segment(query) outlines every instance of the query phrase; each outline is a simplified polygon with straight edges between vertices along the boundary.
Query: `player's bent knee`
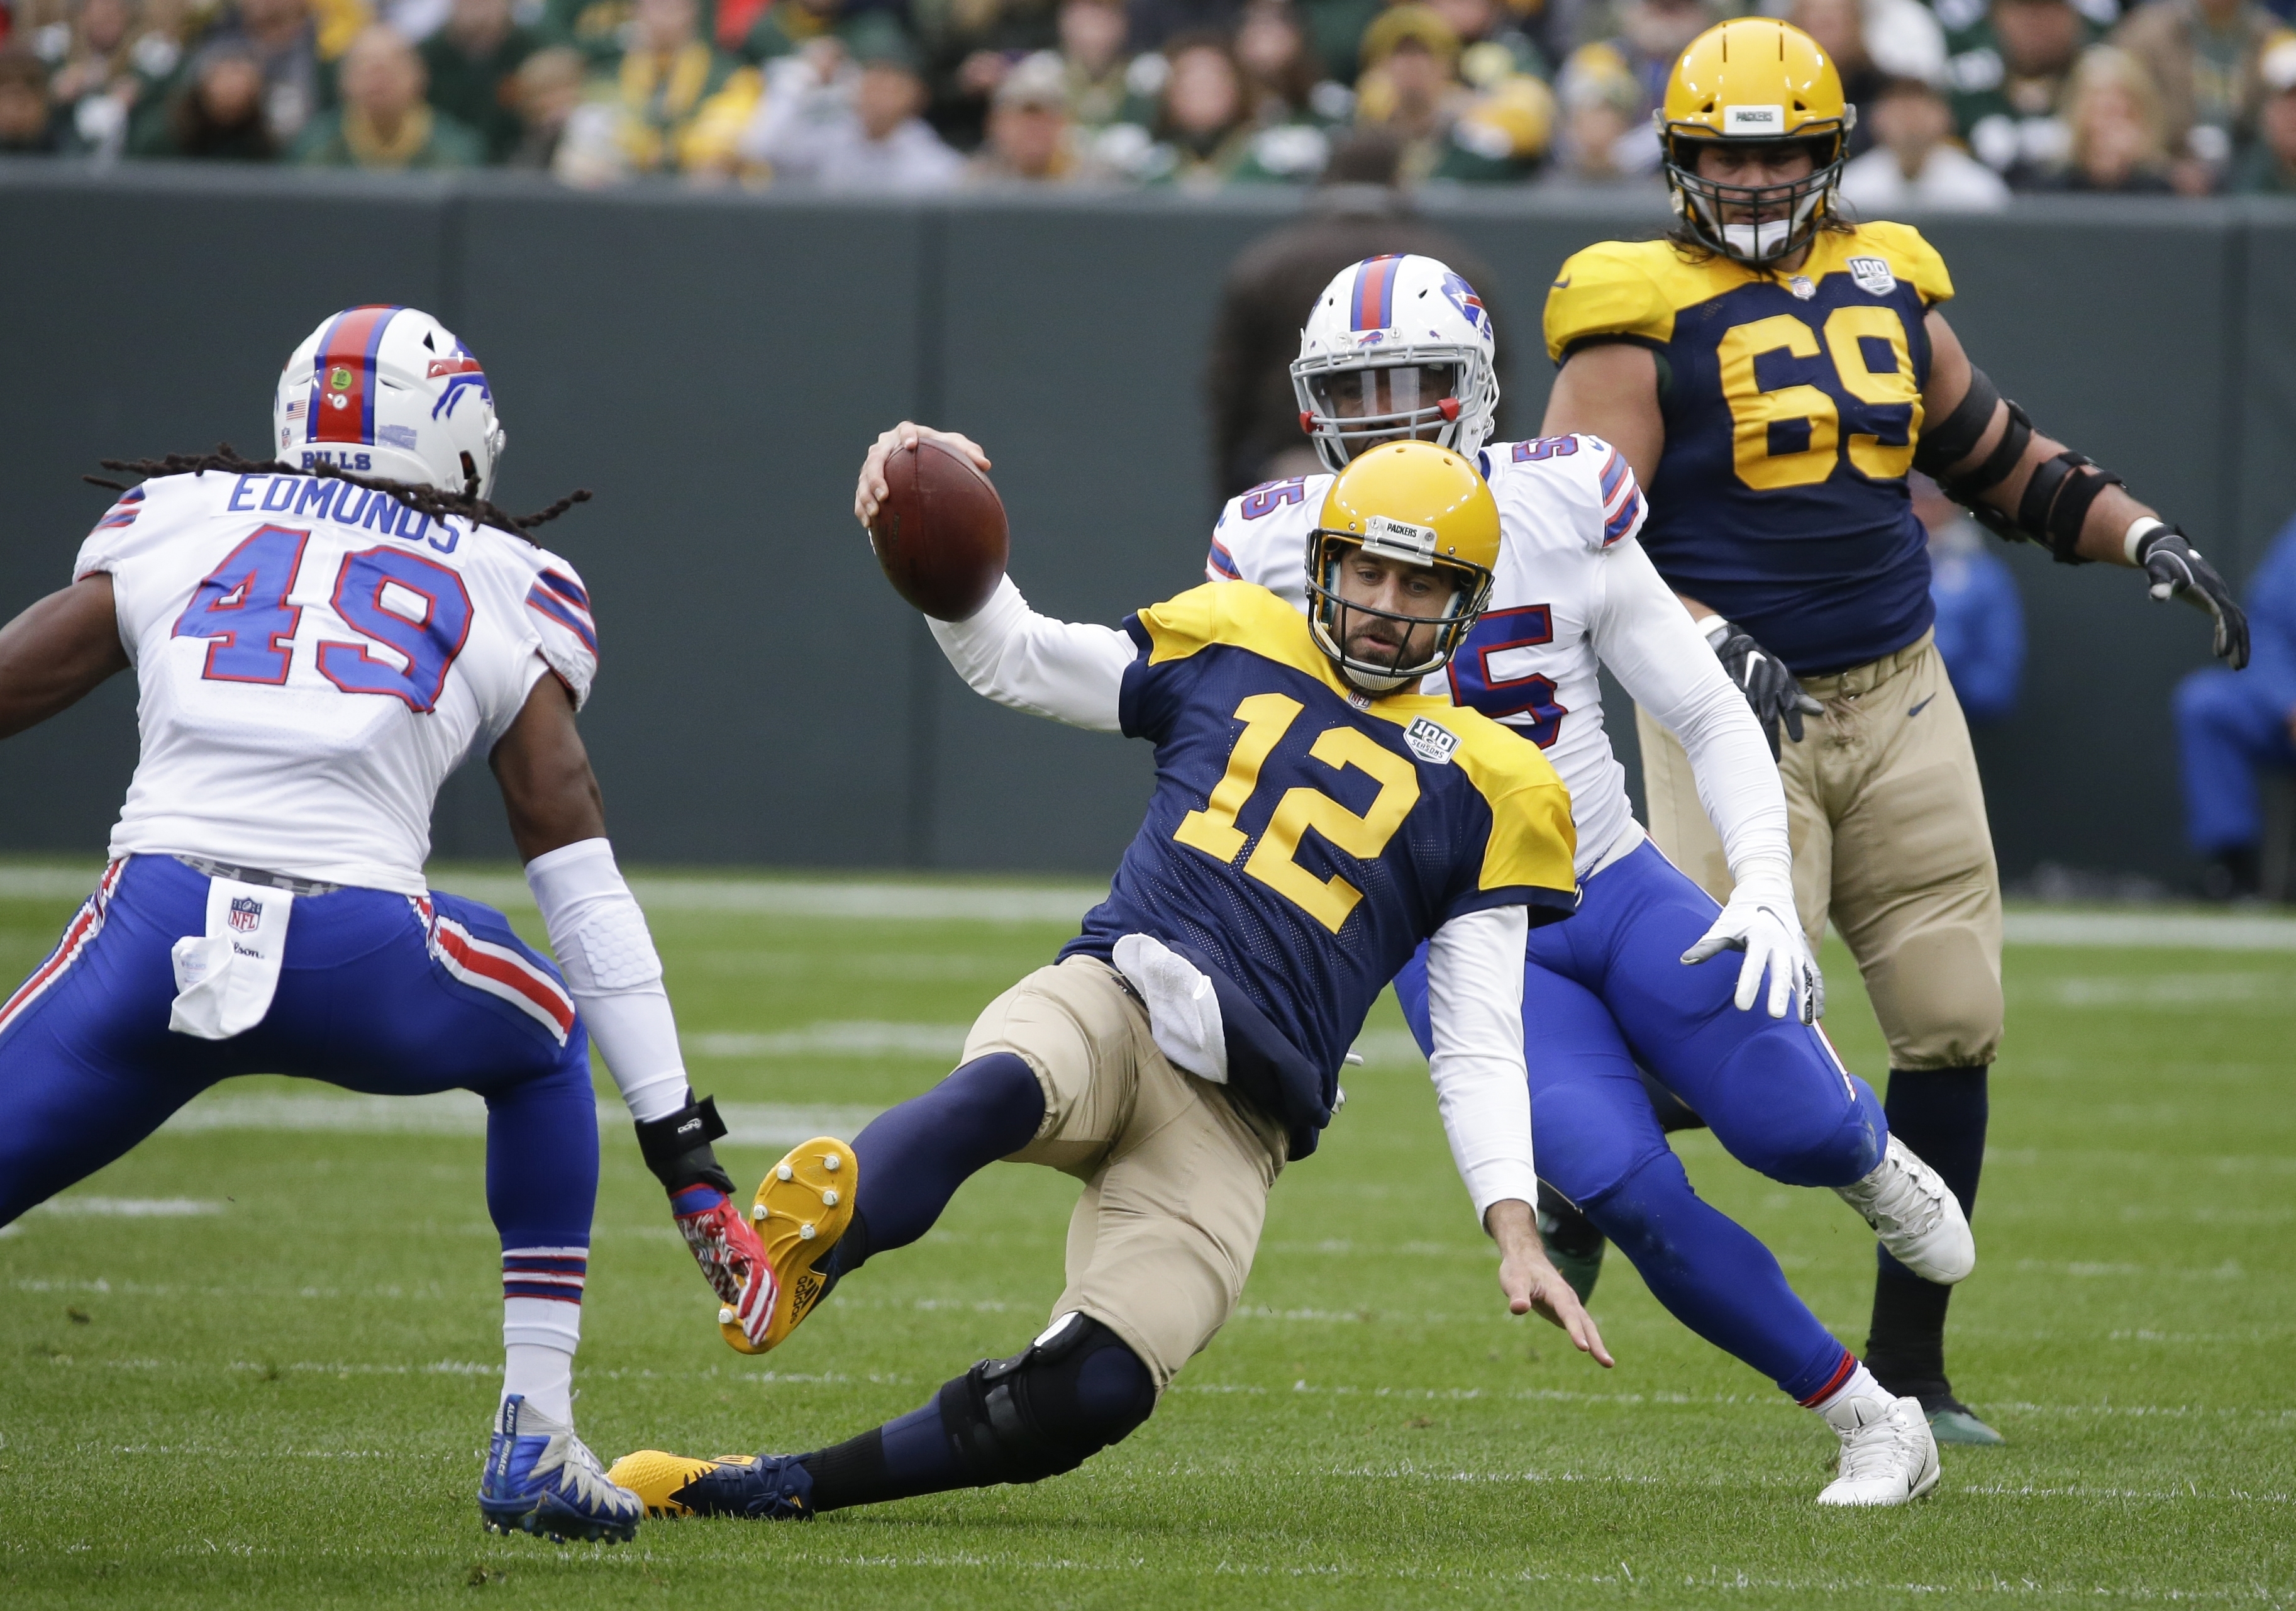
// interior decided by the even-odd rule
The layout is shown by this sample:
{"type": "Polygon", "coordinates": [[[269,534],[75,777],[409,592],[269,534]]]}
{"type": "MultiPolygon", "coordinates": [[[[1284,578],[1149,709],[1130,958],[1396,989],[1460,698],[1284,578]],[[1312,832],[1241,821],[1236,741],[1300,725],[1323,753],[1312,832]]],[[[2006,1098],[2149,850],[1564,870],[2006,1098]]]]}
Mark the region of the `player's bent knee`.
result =
{"type": "Polygon", "coordinates": [[[1904,940],[1886,971],[1874,979],[1873,999],[1890,1047],[1892,1068],[1915,1068],[1974,1065],[1993,1061],[2003,1030],[2004,1003],[2000,982],[1985,944],[1972,929],[1954,927],[1935,929],[1904,940]]]}
{"type": "Polygon", "coordinates": [[[939,1410],[942,1422],[975,1484],[1031,1483],[1073,1470],[1091,1455],[1127,1436],[1147,1418],[1155,1403],[1154,1382],[1147,1367],[1108,1327],[1078,1311],[1061,1319],[1023,1352],[1007,1359],[984,1361],[941,1389],[939,1410]]]}
{"type": "Polygon", "coordinates": [[[1601,1193],[1578,1201],[1578,1206],[1588,1220],[1633,1260],[1664,1253],[1666,1229],[1680,1202],[1695,1196],[1681,1163],[1671,1150],[1662,1146],[1642,1156],[1601,1193]]]}

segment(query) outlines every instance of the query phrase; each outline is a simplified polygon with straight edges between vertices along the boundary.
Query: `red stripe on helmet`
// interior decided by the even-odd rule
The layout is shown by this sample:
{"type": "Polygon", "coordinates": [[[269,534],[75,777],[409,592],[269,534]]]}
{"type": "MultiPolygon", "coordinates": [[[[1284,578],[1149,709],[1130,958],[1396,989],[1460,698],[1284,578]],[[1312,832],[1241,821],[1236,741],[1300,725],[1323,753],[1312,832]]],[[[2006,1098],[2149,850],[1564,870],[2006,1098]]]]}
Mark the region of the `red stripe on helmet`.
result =
{"type": "Polygon", "coordinates": [[[1400,259],[1392,255],[1370,259],[1360,264],[1355,287],[1352,328],[1357,330],[1384,329],[1392,323],[1392,300],[1394,281],[1400,259]]]}
{"type": "Polygon", "coordinates": [[[315,362],[312,388],[308,409],[307,441],[368,444],[374,441],[375,358],[385,326],[400,308],[393,306],[373,305],[350,309],[339,316],[323,339],[315,362]]]}

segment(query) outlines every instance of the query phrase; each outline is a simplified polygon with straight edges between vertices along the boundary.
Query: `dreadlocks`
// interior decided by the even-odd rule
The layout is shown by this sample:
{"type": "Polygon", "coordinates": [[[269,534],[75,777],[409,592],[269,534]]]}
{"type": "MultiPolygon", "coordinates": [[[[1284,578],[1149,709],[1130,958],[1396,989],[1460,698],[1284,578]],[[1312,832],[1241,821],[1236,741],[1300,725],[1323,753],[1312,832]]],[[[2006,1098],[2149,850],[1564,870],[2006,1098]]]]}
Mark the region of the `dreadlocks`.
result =
{"type": "MultiPolygon", "coordinates": [[[[542,510],[521,518],[512,516],[484,498],[426,486],[359,475],[324,463],[302,468],[276,460],[260,463],[245,460],[227,443],[219,443],[213,453],[203,455],[172,454],[158,459],[99,461],[102,468],[149,478],[216,471],[236,474],[307,474],[334,479],[392,497],[418,513],[442,522],[450,515],[526,536],[532,529],[554,520],[594,496],[588,489],[578,489],[542,510]]],[[[87,483],[117,491],[127,490],[124,483],[90,475],[81,477],[87,483]]]]}

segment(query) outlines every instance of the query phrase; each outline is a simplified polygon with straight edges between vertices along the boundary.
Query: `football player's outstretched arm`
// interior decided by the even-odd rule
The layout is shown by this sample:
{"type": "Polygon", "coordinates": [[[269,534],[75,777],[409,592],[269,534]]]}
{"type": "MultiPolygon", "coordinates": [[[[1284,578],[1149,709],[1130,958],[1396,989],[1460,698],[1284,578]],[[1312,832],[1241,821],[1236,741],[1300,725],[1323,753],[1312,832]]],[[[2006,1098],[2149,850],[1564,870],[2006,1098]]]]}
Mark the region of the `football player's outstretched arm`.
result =
{"type": "MultiPolygon", "coordinates": [[[[1035,612],[1007,576],[981,608],[961,623],[931,620],[927,623],[952,666],[976,692],[1007,706],[1091,730],[1119,733],[1119,699],[1124,673],[1137,652],[1125,634],[1104,627],[1068,623],[1035,612]]],[[[856,517],[865,529],[888,495],[883,467],[891,454],[923,440],[939,441],[966,455],[984,472],[991,463],[979,446],[964,436],[903,422],[882,434],[871,447],[857,481],[855,505],[856,517]]]]}
{"type": "Polygon", "coordinates": [[[1034,612],[1008,575],[978,612],[958,623],[929,619],[928,625],[950,663],[975,691],[1004,705],[1094,731],[1120,733],[1120,696],[1124,674],[1138,655],[1136,647],[1126,633],[1103,626],[1066,622],[1034,612]]]}
{"type": "Polygon", "coordinates": [[[1735,999],[1740,1011],[1752,1008],[1768,975],[1768,1015],[1812,1022],[1824,1012],[1823,978],[1800,924],[1793,896],[1787,807],[1780,777],[1758,719],[1642,549],[1630,537],[1611,551],[1603,563],[1603,594],[1595,607],[1591,629],[1596,653],[1637,703],[1683,744],[1705,812],[1717,831],[1734,880],[1729,903],[1705,936],[1681,958],[1685,964],[1698,964],[1729,949],[1744,952],[1735,999]]]}
{"type": "Polygon", "coordinates": [[[693,1099],[659,958],[644,916],[619,869],[605,832],[602,796],[576,726],[574,696],[556,675],[538,678],[519,715],[488,756],[508,811],[511,829],[570,992],[632,1114],[642,1153],[670,1196],[675,1219],[714,1292],[732,1309],[752,1342],[761,1342],[774,1307],[774,1276],[753,1231],[733,1201],[733,1185],[710,1144],[726,1131],[710,1099],[693,1099]]]}
{"type": "Polygon", "coordinates": [[[1538,1193],[1521,1023],[1522,959],[1529,924],[1526,908],[1505,905],[1451,918],[1431,939],[1427,958],[1432,1046],[1429,1071],[1456,1163],[1480,1221],[1502,1251],[1500,1282],[1513,1313],[1537,1311],[1569,1334],[1575,1346],[1607,1368],[1613,1364],[1591,1317],[1543,1251],[1531,1210],[1538,1193]]]}
{"type": "Polygon", "coordinates": [[[130,663],[119,637],[111,577],[98,573],[37,601],[0,629],[0,739],[14,736],[62,711],[130,663]]]}
{"type": "Polygon", "coordinates": [[[2144,570],[2156,601],[2177,596],[2212,615],[2214,653],[2238,670],[2250,658],[2247,618],[2222,579],[2179,530],[2129,494],[2116,476],[2033,427],[2030,419],[1972,365],[1943,316],[1932,310],[1924,320],[1933,355],[1923,398],[1924,423],[1914,463],[2000,536],[2038,543],[2068,564],[2097,561],[2144,570]]]}

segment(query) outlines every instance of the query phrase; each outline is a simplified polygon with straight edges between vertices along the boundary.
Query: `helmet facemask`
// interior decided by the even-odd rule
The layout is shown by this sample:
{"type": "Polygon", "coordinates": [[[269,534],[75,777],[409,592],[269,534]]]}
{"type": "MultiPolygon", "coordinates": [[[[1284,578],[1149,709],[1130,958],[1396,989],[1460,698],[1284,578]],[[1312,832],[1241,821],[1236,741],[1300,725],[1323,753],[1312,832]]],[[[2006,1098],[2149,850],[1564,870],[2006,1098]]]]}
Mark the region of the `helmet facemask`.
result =
{"type": "Polygon", "coordinates": [[[1321,463],[1335,473],[1362,453],[1384,442],[1418,439],[1470,456],[1479,449],[1490,429],[1497,400],[1496,382],[1481,351],[1456,345],[1417,344],[1386,349],[1375,359],[1357,351],[1306,354],[1292,364],[1292,374],[1302,426],[1310,434],[1321,463]]]}
{"type": "Polygon", "coordinates": [[[1829,210],[1846,154],[1845,123],[1808,136],[1760,142],[1767,146],[1792,144],[1809,151],[1812,171],[1800,179],[1778,185],[1735,185],[1703,177],[1698,171],[1699,152],[1726,144],[1718,138],[1688,136],[1677,130],[1666,130],[1667,169],[1672,207],[1696,239],[1722,256],[1756,267],[1775,263],[1807,246],[1829,210]],[[1730,212],[1743,210],[1753,215],[1748,221],[1726,221],[1730,212]]]}
{"type": "Polygon", "coordinates": [[[1385,694],[1407,686],[1446,665],[1484,612],[1493,583],[1492,572],[1480,565],[1434,554],[1434,530],[1373,515],[1362,534],[1319,527],[1309,533],[1306,554],[1311,632],[1319,647],[1352,685],[1370,694],[1385,694]],[[1341,591],[1342,564],[1358,551],[1430,571],[1454,586],[1439,613],[1426,616],[1388,610],[1345,599],[1341,591]],[[1403,632],[1390,656],[1378,659],[1356,655],[1348,646],[1358,625],[1352,616],[1398,622],[1403,632]],[[1434,628],[1434,643],[1423,659],[1406,663],[1416,629],[1434,628]]]}

